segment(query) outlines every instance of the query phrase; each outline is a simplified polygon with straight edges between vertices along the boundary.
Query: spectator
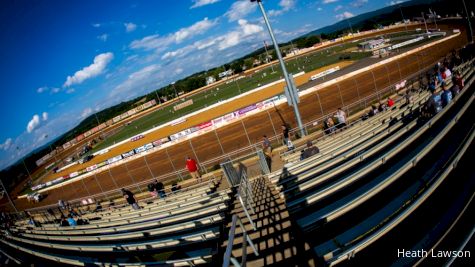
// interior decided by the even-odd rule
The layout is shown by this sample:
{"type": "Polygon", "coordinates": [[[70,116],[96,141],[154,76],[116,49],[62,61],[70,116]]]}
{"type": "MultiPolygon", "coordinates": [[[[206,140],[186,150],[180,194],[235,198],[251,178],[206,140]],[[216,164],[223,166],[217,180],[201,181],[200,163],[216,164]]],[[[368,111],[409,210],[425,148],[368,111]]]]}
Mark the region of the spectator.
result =
{"type": "Polygon", "coordinates": [[[330,134],[334,132],[335,130],[334,122],[332,118],[330,117],[328,118],[324,121],[324,133],[326,134],[330,134]]]}
{"type": "Polygon", "coordinates": [[[336,117],[338,122],[337,127],[338,128],[342,128],[346,126],[346,120],[347,122],[346,113],[340,108],[338,108],[335,117],[336,117]]]}
{"type": "Polygon", "coordinates": [[[464,86],[464,82],[459,72],[457,71],[454,76],[453,78],[453,82],[456,86],[457,84],[459,88],[459,90],[462,90],[464,86]]]}
{"type": "Polygon", "coordinates": [[[405,99],[406,103],[405,104],[407,105],[412,103],[412,95],[410,90],[407,90],[405,95],[405,99]]]}
{"type": "Polygon", "coordinates": [[[70,226],[69,222],[67,221],[65,216],[63,215],[61,215],[60,224],[61,227],[70,226]]]}
{"type": "Polygon", "coordinates": [[[70,226],[76,226],[78,225],[76,221],[75,219],[74,221],[73,215],[69,214],[68,218],[67,219],[68,222],[70,226]]]}
{"type": "Polygon", "coordinates": [[[372,104],[371,109],[369,112],[369,117],[371,117],[375,115],[379,112],[376,106],[374,104],[373,106],[372,104]]]}
{"type": "Polygon", "coordinates": [[[157,193],[158,191],[158,196],[159,194],[160,198],[165,198],[166,196],[166,195],[164,191],[164,187],[163,183],[158,181],[158,180],[155,179],[153,183],[154,188],[157,193]]]}
{"type": "Polygon", "coordinates": [[[151,183],[147,185],[148,190],[150,193],[152,198],[153,196],[154,198],[158,196],[158,191],[156,191],[156,190],[153,183],[151,183]]]}
{"type": "Polygon", "coordinates": [[[460,87],[456,84],[454,84],[451,88],[452,97],[454,97],[460,93],[460,87]]]}
{"type": "Polygon", "coordinates": [[[449,68],[445,67],[444,68],[445,79],[451,78],[452,74],[449,68]]]}
{"type": "Polygon", "coordinates": [[[442,108],[446,107],[451,101],[452,99],[452,95],[451,91],[446,88],[445,84],[442,85],[442,90],[443,90],[441,94],[441,98],[442,108]]]}
{"type": "Polygon", "coordinates": [[[390,108],[394,106],[394,100],[392,98],[388,98],[387,103],[387,107],[390,108]]]}
{"type": "Polygon", "coordinates": [[[264,154],[265,154],[269,157],[271,157],[272,149],[271,144],[269,140],[266,135],[263,135],[263,139],[262,143],[263,149],[264,154]]]}
{"type": "Polygon", "coordinates": [[[290,139],[289,138],[289,131],[288,127],[284,124],[281,126],[283,139],[283,144],[286,146],[288,146],[288,143],[290,139]]]}
{"type": "Polygon", "coordinates": [[[385,103],[381,103],[380,105],[379,103],[378,112],[383,112],[387,110],[387,107],[385,103]]]}
{"type": "Polygon", "coordinates": [[[438,83],[437,79],[433,77],[430,82],[429,85],[429,90],[431,91],[435,91],[437,88],[439,83],[438,83]]]}
{"type": "Polygon", "coordinates": [[[172,192],[174,193],[180,190],[181,188],[181,186],[176,183],[173,183],[171,189],[172,192]]]}
{"type": "Polygon", "coordinates": [[[124,198],[125,198],[128,203],[129,204],[136,210],[140,209],[140,207],[137,202],[135,198],[133,193],[130,191],[123,188],[121,190],[124,198]]]}
{"type": "Polygon", "coordinates": [[[186,167],[193,178],[198,180],[198,182],[201,182],[201,175],[200,175],[196,161],[188,156],[186,160],[186,167]]]}
{"type": "Polygon", "coordinates": [[[429,116],[433,116],[437,114],[442,108],[441,98],[439,94],[434,90],[431,90],[432,95],[430,97],[426,103],[425,105],[425,109],[427,112],[429,116]]]}
{"type": "Polygon", "coordinates": [[[314,146],[311,140],[307,141],[307,147],[306,149],[302,151],[301,158],[301,160],[308,158],[319,153],[320,152],[318,148],[319,147],[314,146]]]}

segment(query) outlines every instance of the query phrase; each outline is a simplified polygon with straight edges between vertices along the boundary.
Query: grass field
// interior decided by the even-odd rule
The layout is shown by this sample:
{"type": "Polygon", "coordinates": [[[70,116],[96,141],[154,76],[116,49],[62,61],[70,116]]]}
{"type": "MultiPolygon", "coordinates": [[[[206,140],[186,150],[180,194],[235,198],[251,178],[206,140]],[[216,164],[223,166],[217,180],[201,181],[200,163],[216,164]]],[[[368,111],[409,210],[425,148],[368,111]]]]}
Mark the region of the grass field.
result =
{"type": "MultiPolygon", "coordinates": [[[[230,82],[194,95],[191,98],[194,104],[177,111],[173,111],[173,106],[167,106],[157,110],[150,114],[134,121],[128,125],[123,127],[116,133],[94,147],[92,152],[95,152],[121,141],[132,137],[154,127],[181,117],[185,115],[226,99],[233,97],[262,85],[278,80],[282,78],[282,74],[279,64],[273,65],[274,73],[271,67],[264,68],[258,72],[235,81],[230,80],[230,82]]],[[[309,72],[316,69],[339,62],[343,57],[346,60],[356,61],[371,56],[371,52],[346,52],[356,47],[359,42],[349,42],[295,58],[285,63],[290,73],[297,73],[302,71],[309,72]]],[[[426,40],[410,45],[414,46],[426,41],[426,40]]],[[[414,34],[414,32],[409,32],[405,34],[414,34]]],[[[401,36],[400,32],[397,36],[401,36]]],[[[185,98],[184,101],[190,98],[185,98]]]]}

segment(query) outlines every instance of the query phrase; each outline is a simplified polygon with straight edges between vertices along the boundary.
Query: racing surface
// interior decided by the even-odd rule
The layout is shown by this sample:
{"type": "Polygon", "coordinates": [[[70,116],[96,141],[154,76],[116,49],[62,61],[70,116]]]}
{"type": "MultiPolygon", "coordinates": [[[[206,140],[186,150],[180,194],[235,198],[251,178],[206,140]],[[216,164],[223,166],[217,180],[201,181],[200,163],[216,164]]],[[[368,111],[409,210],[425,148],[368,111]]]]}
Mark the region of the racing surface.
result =
{"type": "MultiPolygon", "coordinates": [[[[196,157],[199,162],[204,162],[260,141],[263,134],[270,136],[280,133],[280,125],[286,123],[295,128],[296,125],[292,108],[285,103],[265,112],[261,112],[250,117],[246,117],[227,126],[158,151],[152,154],[112,168],[101,173],[56,189],[50,190],[46,199],[37,204],[28,203],[25,198],[15,200],[16,207],[21,210],[28,208],[56,203],[58,199],[69,200],[80,198],[129,185],[171,172],[185,167],[185,156],[196,157]],[[222,146],[217,142],[218,137],[222,146]],[[246,131],[250,139],[245,136],[246,131]],[[272,123],[268,120],[270,116],[272,123]]],[[[332,113],[339,107],[348,105],[376,92],[407,78],[426,67],[431,66],[454,49],[461,47],[467,42],[467,36],[463,33],[456,37],[421,51],[416,55],[408,56],[373,69],[373,74],[369,71],[364,72],[353,78],[343,80],[333,85],[321,89],[316,92],[301,97],[299,106],[304,123],[320,118],[324,115],[332,113]]],[[[358,62],[343,71],[348,72],[364,66],[361,64],[374,64],[369,61],[358,62]]],[[[300,87],[301,89],[313,86],[322,81],[318,80],[306,84],[300,87]]],[[[241,97],[240,101],[253,103],[261,99],[250,98],[246,100],[241,97]]],[[[343,72],[338,72],[328,76],[326,80],[342,75],[343,72]]],[[[461,27],[448,26],[444,25],[440,28],[448,30],[461,27]]],[[[156,135],[152,140],[142,139],[144,143],[158,139],[156,135]]],[[[107,153],[106,158],[113,157],[112,153],[107,153]]],[[[229,112],[239,109],[229,107],[229,112]]],[[[221,115],[228,111],[220,110],[221,115]]],[[[201,122],[194,121],[193,126],[201,122]]]]}

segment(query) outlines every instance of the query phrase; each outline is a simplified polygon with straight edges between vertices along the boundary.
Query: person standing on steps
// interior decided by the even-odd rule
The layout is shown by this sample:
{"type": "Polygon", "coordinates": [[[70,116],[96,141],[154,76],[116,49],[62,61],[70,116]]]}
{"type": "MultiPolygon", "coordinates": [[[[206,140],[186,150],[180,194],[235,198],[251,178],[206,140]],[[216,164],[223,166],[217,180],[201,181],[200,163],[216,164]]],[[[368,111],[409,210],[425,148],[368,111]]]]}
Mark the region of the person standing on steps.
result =
{"type": "Polygon", "coordinates": [[[186,163],[186,167],[192,177],[192,178],[196,179],[200,184],[202,180],[202,179],[198,169],[198,166],[195,160],[188,156],[187,155],[186,163]]]}

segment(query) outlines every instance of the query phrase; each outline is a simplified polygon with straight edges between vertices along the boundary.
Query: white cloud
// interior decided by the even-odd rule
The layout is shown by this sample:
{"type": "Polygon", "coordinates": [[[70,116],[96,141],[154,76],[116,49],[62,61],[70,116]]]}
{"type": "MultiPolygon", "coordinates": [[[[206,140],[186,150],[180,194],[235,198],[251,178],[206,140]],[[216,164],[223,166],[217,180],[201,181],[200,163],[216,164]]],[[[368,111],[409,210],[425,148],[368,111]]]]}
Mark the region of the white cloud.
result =
{"type": "Polygon", "coordinates": [[[7,138],[4,143],[0,144],[0,149],[5,150],[5,151],[9,149],[10,148],[12,144],[12,140],[11,138],[7,138]]]}
{"type": "Polygon", "coordinates": [[[42,115],[42,119],[43,121],[47,121],[48,119],[48,113],[47,112],[43,112],[42,115]]]}
{"type": "Polygon", "coordinates": [[[48,87],[44,86],[43,87],[39,87],[37,90],[37,93],[42,93],[48,90],[48,87]]]}
{"type": "Polygon", "coordinates": [[[156,75],[161,68],[161,66],[157,64],[152,64],[130,74],[126,80],[118,85],[110,92],[109,97],[116,97],[122,95],[126,95],[130,97],[138,95],[139,91],[136,89],[139,88],[143,91],[145,91],[147,86],[150,86],[151,83],[156,83],[156,75]]]}
{"type": "Polygon", "coordinates": [[[92,108],[88,107],[89,108],[85,108],[81,114],[81,119],[83,119],[90,115],[91,113],[92,115],[92,108]]]}
{"type": "Polygon", "coordinates": [[[336,12],[344,7],[341,5],[339,5],[335,7],[334,10],[336,12]]]}
{"type": "Polygon", "coordinates": [[[395,0],[391,1],[388,3],[388,6],[400,4],[409,0],[396,0],[394,1],[395,0]]]}
{"type": "Polygon", "coordinates": [[[337,0],[322,0],[322,3],[325,4],[333,3],[339,1],[337,0]]]}
{"type": "Polygon", "coordinates": [[[104,34],[97,36],[97,39],[102,40],[100,41],[106,42],[109,36],[108,34],[104,34]]]}
{"type": "Polygon", "coordinates": [[[245,36],[246,37],[251,36],[258,33],[263,32],[263,27],[259,25],[255,24],[251,24],[241,18],[238,22],[239,26],[238,30],[232,31],[219,38],[217,43],[219,43],[218,48],[219,50],[223,50],[234,46],[246,40],[245,36]]]}
{"type": "Polygon", "coordinates": [[[40,124],[40,119],[39,115],[35,114],[36,115],[33,115],[32,119],[28,122],[27,127],[27,132],[30,133],[37,128],[40,124]]]}
{"type": "Polygon", "coordinates": [[[216,25],[217,21],[216,19],[210,21],[206,16],[203,20],[199,21],[188,27],[182,28],[175,32],[162,37],[158,35],[152,35],[144,37],[140,40],[136,40],[131,43],[130,46],[133,49],[146,49],[144,50],[160,49],[164,50],[169,45],[173,43],[180,43],[185,40],[204,33],[211,28],[216,25]]]}
{"type": "Polygon", "coordinates": [[[212,4],[221,1],[219,0],[193,0],[194,4],[189,8],[191,9],[203,6],[212,4]]]}
{"type": "Polygon", "coordinates": [[[113,53],[109,52],[107,53],[103,53],[98,55],[94,58],[94,62],[90,65],[78,71],[72,76],[68,76],[62,87],[69,87],[75,84],[79,84],[88,79],[100,75],[104,71],[109,63],[113,58],[113,53]]]}
{"type": "Polygon", "coordinates": [[[320,6],[319,8],[318,6],[317,11],[322,11],[323,10],[320,6]]]}
{"type": "Polygon", "coordinates": [[[356,0],[352,2],[351,1],[350,5],[356,8],[359,8],[363,6],[368,3],[368,0],[356,0]]]}
{"type": "Polygon", "coordinates": [[[99,23],[95,23],[91,25],[96,28],[102,27],[101,26],[101,24],[99,23]]]}
{"type": "Polygon", "coordinates": [[[335,17],[336,19],[341,20],[353,17],[355,16],[351,13],[347,11],[344,12],[340,14],[337,14],[335,17]]]}
{"type": "Polygon", "coordinates": [[[57,87],[53,88],[52,89],[51,87],[50,92],[53,94],[57,93],[61,91],[61,89],[57,87]]]}
{"type": "Polygon", "coordinates": [[[257,7],[257,4],[249,1],[247,0],[239,0],[241,1],[236,1],[232,4],[230,8],[225,14],[229,21],[235,21],[245,17],[249,14],[255,11],[257,7]]]}
{"type": "Polygon", "coordinates": [[[124,23],[125,29],[127,33],[135,31],[137,27],[137,25],[131,22],[127,23],[124,23]]]}
{"type": "Polygon", "coordinates": [[[75,89],[73,88],[69,88],[66,92],[67,94],[71,94],[75,92],[75,89]]]}

